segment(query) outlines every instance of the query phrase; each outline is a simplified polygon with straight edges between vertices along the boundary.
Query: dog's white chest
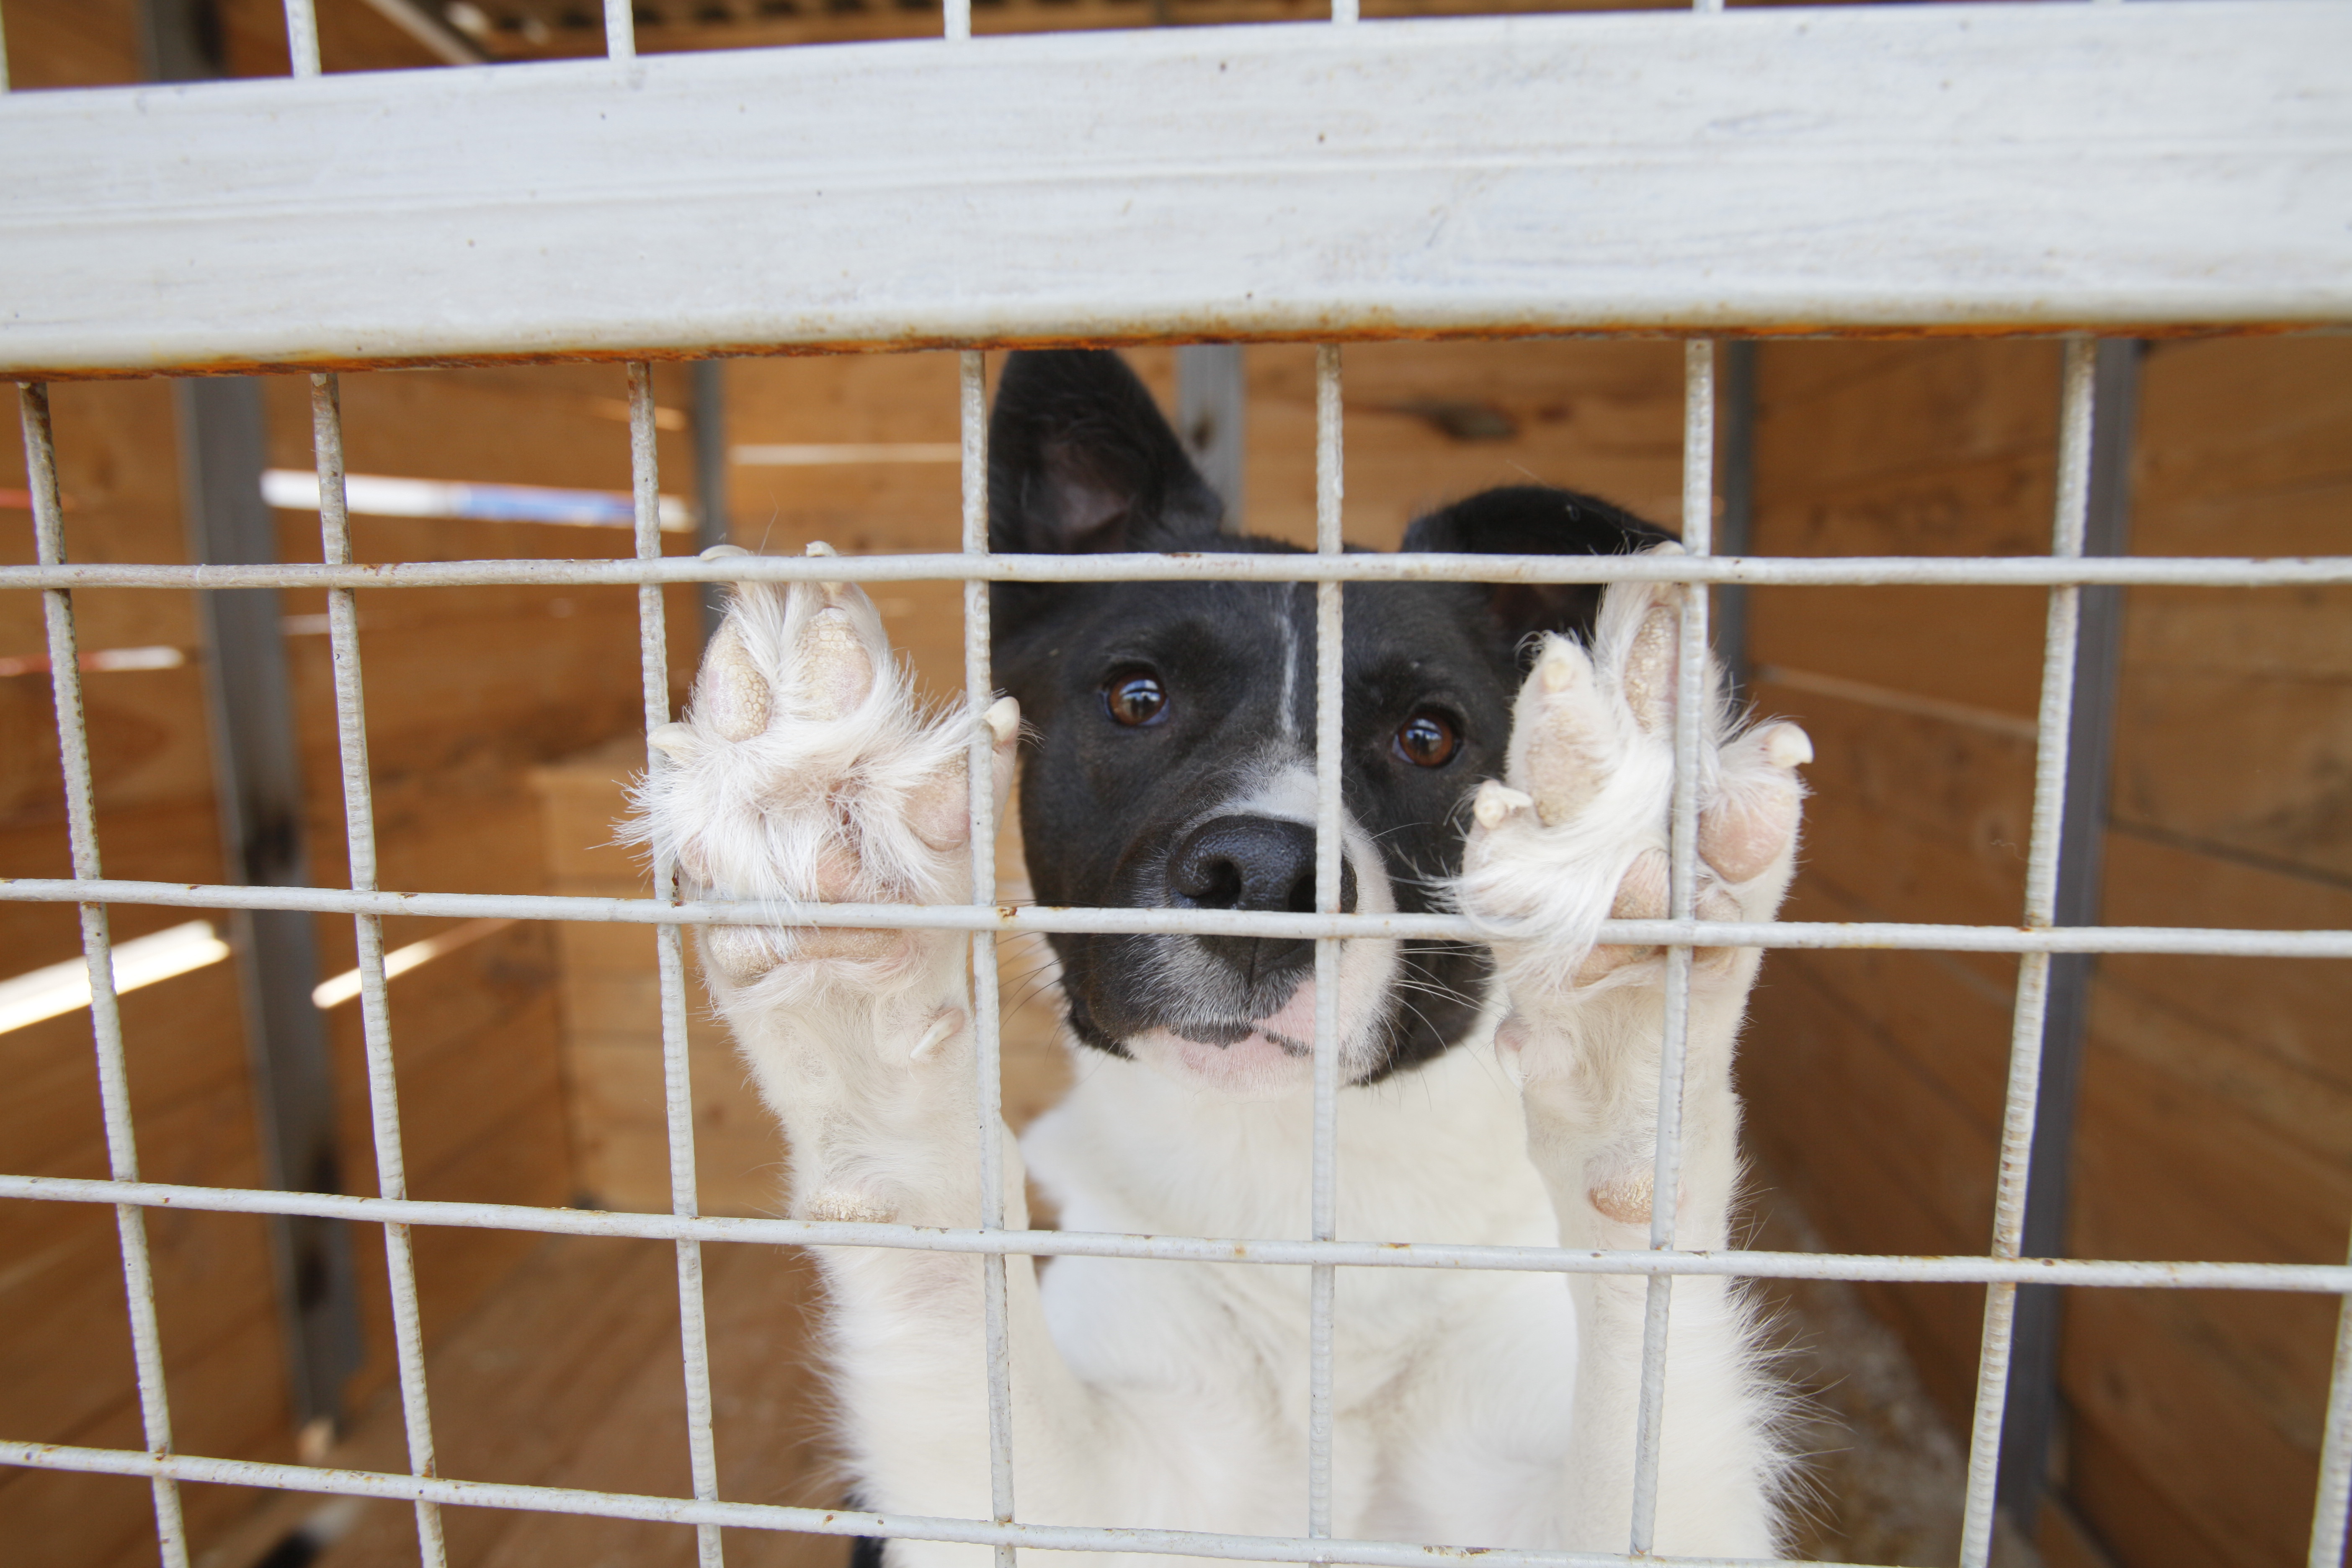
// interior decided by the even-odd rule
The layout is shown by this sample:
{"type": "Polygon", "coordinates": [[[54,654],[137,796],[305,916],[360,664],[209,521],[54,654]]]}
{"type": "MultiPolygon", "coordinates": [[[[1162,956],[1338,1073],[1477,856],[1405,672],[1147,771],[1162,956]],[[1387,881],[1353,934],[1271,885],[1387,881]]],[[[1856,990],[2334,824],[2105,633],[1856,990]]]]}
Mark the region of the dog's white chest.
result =
{"type": "MultiPolygon", "coordinates": [[[[1552,1538],[1559,1466],[1570,1446],[1577,1332],[1569,1292],[1558,1277],[1432,1269],[1341,1269],[1335,1322],[1335,1503],[1344,1531],[1390,1538],[1528,1545],[1552,1538]]],[[[1046,1271],[1042,1290],[1056,1344],[1076,1371],[1105,1385],[1164,1389],[1138,1413],[1172,1468],[1203,1484],[1177,1489],[1208,1503],[1203,1518],[1153,1521],[1192,1528],[1296,1530],[1304,1504],[1309,1279],[1306,1268],[1060,1258],[1046,1271]]],[[[1144,1068],[1087,1055],[1077,1088],[1024,1140],[1031,1169],[1068,1229],[1256,1238],[1305,1236],[1309,1225],[1311,1108],[1302,1100],[1243,1104],[1183,1087],[1144,1068]]],[[[1341,1098],[1339,1230],[1343,1238],[1554,1246],[1557,1222],[1526,1152],[1521,1101],[1497,1068],[1482,1035],[1435,1063],[1341,1098]]]]}

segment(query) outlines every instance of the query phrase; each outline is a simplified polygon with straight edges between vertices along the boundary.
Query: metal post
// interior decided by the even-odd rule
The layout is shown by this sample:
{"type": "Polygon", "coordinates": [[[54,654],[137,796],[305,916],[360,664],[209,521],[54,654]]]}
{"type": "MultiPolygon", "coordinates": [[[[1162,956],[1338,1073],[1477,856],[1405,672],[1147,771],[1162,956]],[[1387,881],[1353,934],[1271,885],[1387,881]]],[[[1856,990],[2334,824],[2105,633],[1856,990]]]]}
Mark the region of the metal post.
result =
{"type": "MultiPolygon", "coordinates": [[[[2055,926],[2085,927],[2099,924],[2102,863],[2120,660],[2123,590],[2112,584],[2081,589],[2063,811],[2059,834],[2055,926]]],[[[2032,1181],[2027,1192],[2021,1246],[2026,1257],[2054,1257],[2064,1251],[2076,1104],[2095,954],[2069,952],[2051,957],[2041,1079],[2032,1144],[2032,1181]]],[[[2062,1295],[2055,1287],[2026,1286],[2018,1291],[1997,1500],[2030,1538],[2042,1500],[2059,1401],[2057,1359],[2062,1295]]],[[[2097,344],[2084,554],[2116,557],[2127,553],[2130,468],[2143,343],[2116,339],[2097,344]]]]}
{"type": "MultiPolygon", "coordinates": [[[[997,900],[993,738],[982,719],[995,701],[989,584],[974,579],[964,589],[964,658],[968,709],[972,724],[967,754],[973,905],[987,908],[997,900]]],[[[1003,1231],[1005,1213],[999,952],[994,932],[974,931],[971,951],[982,1231],[1003,1231]]],[[[1012,1522],[1015,1508],[1007,1274],[1002,1253],[982,1258],[983,1320],[992,1519],[1002,1525],[1012,1522]]],[[[961,544],[966,556],[986,559],[989,553],[985,383],[983,353],[968,350],[960,356],[959,409],[961,452],[961,544]]],[[[994,1568],[1016,1568],[1016,1553],[1011,1544],[999,1544],[993,1553],[994,1568]]]]}
{"type": "MultiPolygon", "coordinates": [[[[254,887],[304,887],[310,882],[303,833],[304,800],[278,590],[264,588],[213,592],[199,595],[213,763],[225,858],[232,880],[254,887]]],[[[331,1067],[323,1021],[310,996],[320,978],[313,915],[292,910],[242,910],[231,915],[266,1182],[284,1191],[341,1191],[331,1067]]],[[[247,378],[204,378],[176,383],[185,517],[192,559],[206,564],[268,564],[277,560],[274,524],[258,489],[267,453],[259,385],[247,378]]],[[[271,1226],[296,1416],[301,1426],[339,1417],[341,1386],[360,1362],[359,1332],[348,1235],[335,1222],[286,1218],[271,1226]]]]}
{"type": "MultiPolygon", "coordinates": [[[[697,549],[702,551],[730,542],[728,475],[727,413],[725,396],[725,361],[713,359],[692,363],[690,418],[693,439],[696,484],[697,549]]],[[[700,587],[705,641],[716,635],[724,617],[725,597],[723,585],[713,582],[700,587]]]]}
{"type": "MultiPolygon", "coordinates": [[[[86,885],[102,878],[87,722],[82,697],[75,614],[70,592],[45,592],[44,613],[74,882],[86,885]]],[[[109,914],[103,901],[78,901],[89,985],[100,1103],[110,1176],[119,1184],[140,1180],[123,1037],[114,978],[109,914]]],[[[125,1203],[115,1209],[134,1368],[147,1454],[159,1460],[173,1451],[172,1426],[143,1211],[125,1203]]],[[[37,559],[45,564],[65,562],[65,545],[49,404],[45,385],[20,383],[18,392],[37,559]]],[[[187,1568],[189,1554],[177,1485],[159,1474],[151,1482],[162,1568],[187,1568]]]]}
{"type": "MultiPolygon", "coordinates": [[[[1317,584],[1316,751],[1316,909],[1325,915],[1339,912],[1343,876],[1343,587],[1335,581],[1317,584]]],[[[1312,1238],[1328,1242],[1337,1237],[1336,1152],[1339,1051],[1338,995],[1341,953],[1340,940],[1325,936],[1316,941],[1311,1205],[1312,1238]]],[[[1310,1271],[1309,1460],[1308,1535],[1320,1541],[1335,1535],[1332,1487],[1333,1395],[1336,1276],[1332,1266],[1317,1265],[1310,1271]]],[[[1344,433],[1340,348],[1322,344],[1317,352],[1317,553],[1328,558],[1343,553],[1344,433]]]]}
{"type": "Polygon", "coordinates": [[[1224,503],[1224,521],[1228,530],[1238,531],[1243,517],[1245,436],[1245,372],[1243,348],[1236,344],[1191,344],[1176,349],[1178,432],[1186,450],[1205,479],[1224,503]]]}
{"type": "Polygon", "coordinates": [[[226,76],[224,30],[217,0],[140,0],[138,18],[139,39],[145,73],[150,79],[167,82],[204,80],[226,76]]]}
{"type": "MultiPolygon", "coordinates": [[[[698,1214],[683,931],[677,924],[663,924],[656,931],[667,1126],[673,1215],[690,1217],[698,1214]]],[[[706,1502],[717,1500],[718,1488],[702,1264],[698,1242],[680,1237],[676,1246],[689,1466],[694,1496],[706,1502]]],[[[659,485],[655,395],[650,364],[642,361],[627,363],[635,553],[638,560],[660,559],[659,485]]],[[[649,736],[671,720],[663,588],[650,584],[639,586],[640,658],[646,733],[649,736]]],[[[697,1528],[698,1568],[723,1568],[723,1545],[720,1529],[709,1523],[697,1528]]],[[[654,898],[665,905],[677,903],[677,868],[667,857],[656,857],[653,867],[654,898]]],[[[660,750],[647,746],[648,774],[667,765],[660,750]]]]}
{"type": "MultiPolygon", "coordinates": [[[[1754,340],[1735,340],[1720,344],[1717,377],[1717,482],[1721,509],[1715,531],[1716,550],[1724,555],[1743,556],[1750,552],[1753,541],[1757,371],[1759,346],[1754,340]]],[[[1729,689],[1735,697],[1745,697],[1751,678],[1748,642],[1749,589],[1744,584],[1718,584],[1713,592],[1713,641],[1729,689]]]]}
{"type": "MultiPolygon", "coordinates": [[[[1708,593],[1696,582],[1683,587],[1674,729],[1675,768],[1669,826],[1669,912],[1676,921],[1693,919],[1696,899],[1698,757],[1706,724],[1708,593]]],[[[1679,941],[1667,945],[1650,1240],[1653,1251],[1675,1250],[1681,1161],[1693,946],[1679,941]]],[[[1654,1273],[1646,1282],[1629,1550],[1639,1556],[1654,1550],[1672,1289],[1671,1277],[1654,1273]]],[[[1715,343],[1697,339],[1685,345],[1682,543],[1689,556],[1712,554],[1716,403],[1715,343]]]]}
{"type": "MultiPolygon", "coordinates": [[[[2063,584],[2050,591],[2022,926],[2031,931],[2054,930],[2062,822],[2067,793],[2082,589],[2063,584]]],[[[2036,1139],[2052,953],[2027,952],[2020,963],[1996,1191],[1991,1257],[2019,1258],[2036,1139]]],[[[1985,1568],[1990,1557],[2015,1326],[2016,1284],[1994,1282],[1987,1289],[1959,1558],[1961,1568],[1985,1568]]],[[[2052,557],[2078,562],[2084,552],[2096,389],[2095,348],[2080,337],[2065,343],[2052,557]]]]}
{"type": "MultiPolygon", "coordinates": [[[[349,868],[353,890],[375,890],[378,872],[371,771],[367,752],[364,689],[354,592],[338,587],[327,595],[349,868]]],[[[356,917],[354,931],[369,1105],[379,1193],[388,1200],[408,1197],[392,1039],[381,917],[365,912],[356,917]]],[[[436,1470],[411,1226],[397,1222],[383,1226],[395,1362],[412,1476],[431,1477],[436,1470]]],[[[333,374],[315,374],[310,377],[314,460],[319,479],[322,558],[330,563],[352,561],[344,451],[338,381],[333,374]]],[[[446,1549],[437,1503],[419,1498],[414,1505],[422,1568],[445,1568],[446,1549]]]]}

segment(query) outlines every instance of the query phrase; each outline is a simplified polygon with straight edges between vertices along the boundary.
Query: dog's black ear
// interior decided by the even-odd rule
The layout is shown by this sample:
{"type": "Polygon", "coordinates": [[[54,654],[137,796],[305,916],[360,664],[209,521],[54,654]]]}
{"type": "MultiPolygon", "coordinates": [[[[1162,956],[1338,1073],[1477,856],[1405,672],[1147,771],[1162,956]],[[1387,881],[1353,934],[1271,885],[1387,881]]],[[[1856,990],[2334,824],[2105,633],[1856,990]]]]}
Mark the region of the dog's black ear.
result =
{"type": "MultiPolygon", "coordinates": [[[[1407,530],[1402,548],[1406,552],[1533,554],[1613,554],[1633,552],[1673,539],[1674,535],[1607,501],[1567,490],[1536,485],[1492,489],[1418,520],[1407,530]]],[[[1597,584],[1501,584],[1488,589],[1489,609],[1515,646],[1538,632],[1552,631],[1591,641],[1601,591],[1597,584]]]]}
{"type": "Polygon", "coordinates": [[[1024,351],[1006,357],[989,429],[990,549],[1002,552],[1099,552],[1197,548],[1217,535],[1223,504],[1197,472],[1147,389],[1119,355],[1107,351],[1024,351]]]}

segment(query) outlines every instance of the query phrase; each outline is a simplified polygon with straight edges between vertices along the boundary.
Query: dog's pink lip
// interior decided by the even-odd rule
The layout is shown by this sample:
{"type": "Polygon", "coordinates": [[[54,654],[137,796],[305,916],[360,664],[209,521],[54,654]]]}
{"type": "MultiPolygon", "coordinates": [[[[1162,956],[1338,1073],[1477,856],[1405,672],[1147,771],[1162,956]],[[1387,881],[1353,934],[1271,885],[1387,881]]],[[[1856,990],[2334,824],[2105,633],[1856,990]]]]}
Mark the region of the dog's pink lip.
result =
{"type": "Polygon", "coordinates": [[[1312,979],[1299,985],[1280,1008],[1253,1023],[1255,1031],[1296,1054],[1310,1054],[1315,1032],[1317,988],[1312,979]]]}
{"type": "Polygon", "coordinates": [[[1208,1026],[1200,1032],[1171,1028],[1171,1032],[1192,1045],[1215,1049],[1230,1049],[1261,1043],[1272,1045],[1290,1055],[1303,1057],[1312,1055],[1315,986],[1311,980],[1299,986],[1281,1006],[1258,1018],[1208,1026]],[[1230,1040],[1203,1037],[1233,1032],[1230,1040]]]}

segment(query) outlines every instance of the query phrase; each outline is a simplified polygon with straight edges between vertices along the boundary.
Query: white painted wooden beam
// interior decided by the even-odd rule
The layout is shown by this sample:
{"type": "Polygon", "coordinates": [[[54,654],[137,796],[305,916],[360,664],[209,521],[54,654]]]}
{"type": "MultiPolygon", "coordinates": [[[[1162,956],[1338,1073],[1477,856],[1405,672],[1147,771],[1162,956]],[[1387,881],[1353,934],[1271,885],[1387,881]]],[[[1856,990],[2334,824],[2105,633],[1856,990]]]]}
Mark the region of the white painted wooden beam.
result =
{"type": "Polygon", "coordinates": [[[912,42],[7,96],[0,101],[0,371],[19,375],[278,364],[1056,341],[1584,331],[2163,330],[2352,321],[2352,6],[2342,0],[2183,0],[2129,7],[1914,5],[1282,26],[912,42]]]}

